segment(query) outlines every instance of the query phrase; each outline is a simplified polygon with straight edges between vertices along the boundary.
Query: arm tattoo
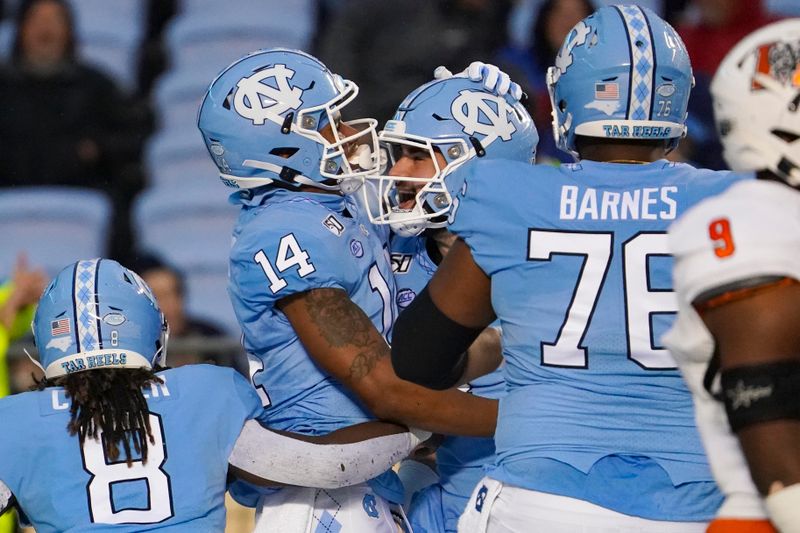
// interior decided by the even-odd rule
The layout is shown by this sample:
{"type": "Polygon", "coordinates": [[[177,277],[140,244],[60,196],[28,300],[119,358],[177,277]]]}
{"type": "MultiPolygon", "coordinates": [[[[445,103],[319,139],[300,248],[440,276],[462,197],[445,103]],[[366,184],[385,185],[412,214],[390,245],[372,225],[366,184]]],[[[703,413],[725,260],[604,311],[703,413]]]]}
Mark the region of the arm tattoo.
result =
{"type": "Polygon", "coordinates": [[[307,312],[325,340],[333,347],[338,348],[349,345],[359,349],[350,367],[350,376],[355,379],[360,379],[369,374],[381,357],[386,357],[389,352],[387,345],[364,312],[357,306],[339,289],[323,289],[310,290],[304,299],[307,312]]]}

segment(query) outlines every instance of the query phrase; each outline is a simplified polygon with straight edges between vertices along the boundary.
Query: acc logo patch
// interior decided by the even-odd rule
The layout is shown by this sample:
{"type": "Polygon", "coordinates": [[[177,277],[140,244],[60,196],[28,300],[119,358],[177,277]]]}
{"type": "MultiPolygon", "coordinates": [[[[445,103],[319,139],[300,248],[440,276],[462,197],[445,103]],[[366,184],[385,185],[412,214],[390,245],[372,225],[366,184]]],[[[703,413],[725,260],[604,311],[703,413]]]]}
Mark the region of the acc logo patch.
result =
{"type": "Polygon", "coordinates": [[[406,288],[399,291],[396,297],[396,302],[399,307],[404,309],[413,301],[416,296],[416,294],[412,289],[406,288]]]}
{"type": "Polygon", "coordinates": [[[279,116],[289,110],[296,109],[302,105],[302,98],[303,90],[289,85],[289,81],[296,73],[282,64],[278,64],[260,71],[239,80],[233,104],[234,108],[239,115],[252,121],[254,125],[263,125],[267,119],[280,122],[279,116]],[[272,81],[275,86],[265,83],[264,81],[272,81]]]}
{"type": "Polygon", "coordinates": [[[516,130],[515,126],[508,118],[514,111],[503,97],[472,90],[461,90],[451,105],[451,112],[455,120],[461,125],[464,132],[468,135],[480,134],[485,137],[479,141],[485,146],[489,146],[498,136],[504,141],[508,141],[516,130]]]}

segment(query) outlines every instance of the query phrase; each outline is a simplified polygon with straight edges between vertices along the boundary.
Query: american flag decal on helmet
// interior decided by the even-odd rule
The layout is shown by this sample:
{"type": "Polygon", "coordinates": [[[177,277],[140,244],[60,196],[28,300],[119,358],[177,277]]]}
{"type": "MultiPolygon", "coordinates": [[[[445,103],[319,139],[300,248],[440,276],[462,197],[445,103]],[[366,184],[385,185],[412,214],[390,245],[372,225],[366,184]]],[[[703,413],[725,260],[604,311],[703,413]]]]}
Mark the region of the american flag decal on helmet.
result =
{"type": "Polygon", "coordinates": [[[55,336],[67,334],[71,333],[71,327],[69,318],[62,318],[51,322],[51,336],[55,336]]]}

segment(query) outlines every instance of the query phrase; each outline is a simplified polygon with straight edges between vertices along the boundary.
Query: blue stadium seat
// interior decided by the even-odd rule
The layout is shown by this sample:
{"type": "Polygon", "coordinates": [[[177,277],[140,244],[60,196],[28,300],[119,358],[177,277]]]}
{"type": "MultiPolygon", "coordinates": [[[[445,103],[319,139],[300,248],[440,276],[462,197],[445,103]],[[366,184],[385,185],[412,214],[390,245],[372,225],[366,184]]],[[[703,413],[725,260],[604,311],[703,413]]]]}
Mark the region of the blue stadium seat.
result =
{"type": "Polygon", "coordinates": [[[209,156],[198,130],[193,127],[184,127],[167,130],[161,130],[149,139],[145,149],[144,162],[150,185],[156,187],[185,186],[187,182],[191,182],[193,187],[218,184],[218,170],[209,156]]]}
{"type": "Polygon", "coordinates": [[[204,0],[185,0],[182,12],[173,21],[167,31],[166,44],[174,67],[178,69],[211,62],[217,72],[245,53],[258,49],[280,46],[292,48],[308,48],[313,31],[315,16],[314,3],[310,0],[230,0],[223,3],[204,0]]]}
{"type": "Polygon", "coordinates": [[[140,194],[134,206],[133,222],[141,248],[155,253],[184,272],[187,286],[187,310],[190,315],[220,324],[229,334],[238,336],[240,332],[226,291],[228,262],[232,231],[238,212],[236,207],[226,202],[224,188],[219,184],[219,188],[193,187],[170,188],[166,187],[152,187],[140,194]]]}
{"type": "Polygon", "coordinates": [[[112,211],[110,199],[103,193],[92,189],[55,187],[0,189],[0,280],[12,274],[16,256],[20,253],[26,253],[31,267],[42,267],[51,277],[70,263],[79,259],[106,255],[110,216],[112,211]]]}
{"type": "Polygon", "coordinates": [[[88,63],[95,66],[112,77],[122,89],[129,92],[133,90],[137,81],[138,53],[144,35],[146,20],[145,3],[140,0],[69,0],[75,15],[77,40],[79,44],[79,56],[88,63]]]}

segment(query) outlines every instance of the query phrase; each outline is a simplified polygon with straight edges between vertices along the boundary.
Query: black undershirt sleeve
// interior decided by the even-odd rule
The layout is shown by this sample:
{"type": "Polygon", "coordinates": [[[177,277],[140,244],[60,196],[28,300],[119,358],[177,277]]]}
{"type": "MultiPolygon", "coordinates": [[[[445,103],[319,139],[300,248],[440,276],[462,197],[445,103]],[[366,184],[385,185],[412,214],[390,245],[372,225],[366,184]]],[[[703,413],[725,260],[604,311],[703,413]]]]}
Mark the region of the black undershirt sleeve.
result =
{"type": "Polygon", "coordinates": [[[392,363],[396,374],[401,378],[431,389],[442,390],[457,385],[467,365],[466,351],[484,329],[465,327],[450,319],[438,309],[430,297],[427,286],[400,315],[394,326],[392,350],[392,363]]]}

